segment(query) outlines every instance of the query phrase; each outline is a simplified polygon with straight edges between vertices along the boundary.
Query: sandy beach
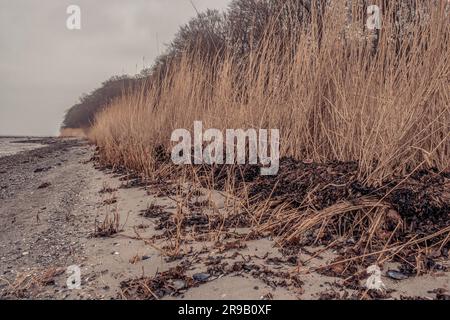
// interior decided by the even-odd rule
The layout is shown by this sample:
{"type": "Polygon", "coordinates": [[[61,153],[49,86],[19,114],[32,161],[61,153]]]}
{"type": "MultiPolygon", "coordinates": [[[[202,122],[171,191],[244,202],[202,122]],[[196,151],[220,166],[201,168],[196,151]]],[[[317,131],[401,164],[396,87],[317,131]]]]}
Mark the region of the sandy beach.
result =
{"type": "MultiPolygon", "coordinates": [[[[0,158],[0,294],[2,298],[59,299],[306,299],[355,299],[364,297],[364,285],[369,275],[363,273],[360,287],[349,287],[343,278],[321,274],[317,268],[328,264],[335,258],[335,252],[319,247],[305,247],[298,253],[280,250],[273,238],[249,239],[247,229],[237,227],[220,236],[214,241],[192,238],[183,242],[178,250],[184,254],[178,256],[173,253],[173,238],[162,227],[161,221],[171,221],[177,214],[177,199],[154,186],[146,186],[129,176],[99,167],[94,160],[95,149],[83,140],[47,138],[42,142],[45,146],[0,158]],[[81,273],[81,288],[76,291],[67,288],[67,267],[79,266],[81,273]],[[116,217],[119,230],[109,235],[99,234],[106,217],[116,217]]],[[[433,299],[445,296],[450,284],[450,272],[436,271],[417,277],[395,280],[385,274],[388,269],[395,269],[395,265],[385,264],[381,278],[386,288],[379,298],[392,299],[408,298],[433,299]]],[[[198,204],[209,198],[219,210],[225,210],[227,206],[224,195],[216,191],[201,190],[193,201],[198,204]]],[[[442,266],[448,266],[448,260],[443,259],[442,266]]]]}

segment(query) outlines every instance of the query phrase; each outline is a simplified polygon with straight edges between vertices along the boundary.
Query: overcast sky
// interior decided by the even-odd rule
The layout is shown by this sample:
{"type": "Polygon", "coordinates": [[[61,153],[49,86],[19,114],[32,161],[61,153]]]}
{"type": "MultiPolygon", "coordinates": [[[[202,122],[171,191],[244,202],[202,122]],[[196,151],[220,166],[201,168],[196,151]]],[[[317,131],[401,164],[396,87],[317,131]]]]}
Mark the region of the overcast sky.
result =
{"type": "MultiPolygon", "coordinates": [[[[159,52],[164,52],[165,44],[169,43],[179,26],[185,23],[196,14],[190,0],[0,0],[0,135],[57,135],[65,110],[74,104],[82,93],[91,91],[112,75],[123,74],[134,74],[142,69],[143,65],[150,66],[159,52]],[[81,30],[67,30],[66,21],[69,16],[66,12],[68,5],[78,5],[81,9],[81,30]]],[[[199,11],[211,8],[222,10],[227,7],[229,0],[191,0],[199,11]]]]}

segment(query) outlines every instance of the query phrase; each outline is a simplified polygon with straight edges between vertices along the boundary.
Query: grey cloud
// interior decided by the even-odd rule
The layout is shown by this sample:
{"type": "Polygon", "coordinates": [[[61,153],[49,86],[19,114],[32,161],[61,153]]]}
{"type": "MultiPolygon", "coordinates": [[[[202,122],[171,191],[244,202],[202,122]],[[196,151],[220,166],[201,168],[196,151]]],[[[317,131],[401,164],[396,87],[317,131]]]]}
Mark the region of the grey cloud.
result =
{"type": "MultiPolygon", "coordinates": [[[[145,65],[149,66],[157,55],[158,49],[163,52],[164,44],[169,43],[178,28],[196,14],[189,0],[48,0],[44,1],[28,0],[0,0],[0,135],[53,135],[57,133],[65,110],[75,103],[82,93],[90,91],[112,75],[126,73],[133,74],[143,66],[143,57],[145,57],[145,65]],[[68,31],[65,26],[67,17],[66,9],[71,3],[81,6],[82,20],[82,31],[68,31]]],[[[192,0],[199,11],[209,8],[222,9],[226,8],[230,0],[192,0]]]]}

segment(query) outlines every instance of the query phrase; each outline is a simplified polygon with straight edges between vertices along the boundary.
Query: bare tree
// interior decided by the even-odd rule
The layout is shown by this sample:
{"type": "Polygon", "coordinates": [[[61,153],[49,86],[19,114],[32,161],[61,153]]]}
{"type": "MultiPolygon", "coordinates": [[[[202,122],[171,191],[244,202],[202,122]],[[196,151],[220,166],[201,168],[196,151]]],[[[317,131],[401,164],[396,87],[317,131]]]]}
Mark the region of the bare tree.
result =
{"type": "Polygon", "coordinates": [[[216,10],[207,10],[206,12],[200,13],[194,18],[190,20],[187,24],[181,27],[170,45],[169,50],[170,54],[175,55],[188,52],[194,52],[204,58],[215,56],[224,52],[226,46],[226,42],[224,22],[224,17],[216,10]]]}

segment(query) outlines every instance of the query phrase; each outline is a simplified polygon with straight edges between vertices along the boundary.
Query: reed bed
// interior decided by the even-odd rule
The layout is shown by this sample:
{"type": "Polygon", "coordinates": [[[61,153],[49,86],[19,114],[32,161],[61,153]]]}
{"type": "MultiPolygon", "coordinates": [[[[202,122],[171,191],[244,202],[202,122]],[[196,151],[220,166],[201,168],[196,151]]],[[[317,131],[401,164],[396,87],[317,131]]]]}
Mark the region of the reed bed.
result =
{"type": "MultiPolygon", "coordinates": [[[[364,186],[374,188],[386,186],[394,179],[393,192],[417,172],[429,170],[447,179],[450,165],[450,31],[448,3],[430,1],[418,2],[416,13],[406,29],[399,33],[391,12],[385,13],[378,41],[374,41],[375,33],[365,30],[363,18],[355,18],[350,23],[344,13],[344,1],[331,1],[332,10],[326,10],[320,25],[316,19],[296,32],[274,33],[273,25],[269,24],[262,40],[243,57],[230,50],[206,60],[193,48],[174,59],[160,80],[148,83],[140,89],[126,92],[98,115],[89,137],[99,148],[100,160],[108,165],[127,168],[148,179],[196,179],[199,171],[173,166],[167,158],[172,146],[170,139],[172,131],[179,128],[192,130],[194,121],[202,120],[204,128],[230,129],[280,129],[280,153],[283,158],[301,162],[324,164],[331,162],[356,163],[354,179],[364,186]]],[[[358,229],[364,247],[376,253],[380,246],[372,248],[374,238],[392,206],[382,198],[361,197],[349,201],[338,199],[325,208],[314,207],[306,199],[302,205],[290,206],[287,198],[271,204],[271,195],[259,202],[259,210],[251,201],[245,179],[236,180],[229,174],[225,187],[229,192],[242,195],[243,202],[252,216],[254,231],[275,231],[282,246],[315,229],[321,231],[340,225],[349,216],[353,217],[345,225],[346,229],[335,228],[335,233],[342,236],[350,230],[358,229]]],[[[448,227],[444,236],[439,232],[438,248],[448,244],[448,227]]],[[[211,188],[218,184],[213,175],[203,174],[211,188]]],[[[396,239],[388,235],[380,245],[386,249],[396,239]]],[[[443,208],[448,208],[448,198],[441,194],[443,208]]],[[[405,218],[401,214],[398,221],[399,227],[405,218]]],[[[273,187],[278,177],[272,177],[273,187]]]]}

